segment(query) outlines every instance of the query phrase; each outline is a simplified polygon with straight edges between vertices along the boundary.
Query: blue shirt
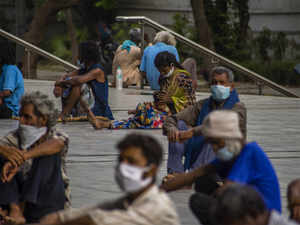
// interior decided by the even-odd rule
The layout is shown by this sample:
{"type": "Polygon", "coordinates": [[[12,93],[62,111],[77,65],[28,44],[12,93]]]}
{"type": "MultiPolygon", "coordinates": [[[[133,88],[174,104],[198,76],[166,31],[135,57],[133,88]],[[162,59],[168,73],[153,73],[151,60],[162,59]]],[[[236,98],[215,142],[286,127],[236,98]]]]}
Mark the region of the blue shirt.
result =
{"type": "Polygon", "coordinates": [[[167,51],[175,55],[178,62],[179,62],[179,56],[177,50],[174,46],[168,45],[164,43],[160,42],[159,42],[155,44],[155,45],[147,47],[144,51],[141,64],[139,69],[143,72],[146,72],[147,79],[151,87],[151,89],[155,90],[159,90],[160,88],[158,81],[159,79],[160,73],[156,67],[154,63],[155,58],[159,52],[167,51]]]}
{"type": "Polygon", "coordinates": [[[234,162],[223,162],[217,159],[212,162],[213,165],[216,166],[218,174],[222,177],[234,182],[245,184],[249,185],[253,187],[261,193],[264,199],[267,206],[270,210],[274,209],[281,213],[281,203],[279,183],[274,169],[271,163],[266,155],[261,148],[256,142],[252,142],[247,144],[242,150],[241,152],[234,162]]]}
{"type": "Polygon", "coordinates": [[[14,116],[18,116],[18,115],[20,108],[20,100],[24,93],[24,82],[22,74],[18,67],[14,65],[3,65],[2,68],[2,73],[0,77],[0,91],[8,90],[11,91],[11,95],[7,97],[4,98],[4,104],[11,110],[12,110],[14,116]]]}

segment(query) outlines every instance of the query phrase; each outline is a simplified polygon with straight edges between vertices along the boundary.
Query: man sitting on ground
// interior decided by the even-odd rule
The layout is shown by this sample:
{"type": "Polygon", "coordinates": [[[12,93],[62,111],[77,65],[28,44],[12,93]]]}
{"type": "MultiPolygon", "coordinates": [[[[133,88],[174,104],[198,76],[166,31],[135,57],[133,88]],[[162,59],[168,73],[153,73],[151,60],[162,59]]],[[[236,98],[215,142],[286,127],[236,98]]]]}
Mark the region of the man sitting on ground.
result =
{"type": "Polygon", "coordinates": [[[242,185],[235,184],[228,187],[220,194],[218,196],[211,207],[210,222],[203,225],[209,224],[214,225],[278,225],[296,225],[296,223],[287,219],[282,215],[275,210],[269,210],[260,193],[257,192],[254,188],[250,186],[242,185]]]}
{"type": "Polygon", "coordinates": [[[0,213],[6,222],[10,222],[18,224],[38,222],[43,215],[63,209],[66,201],[65,191],[66,187],[66,178],[65,174],[64,161],[68,146],[68,137],[63,133],[55,129],[57,114],[53,102],[49,100],[47,96],[43,95],[39,92],[35,92],[22,97],[19,124],[18,129],[10,133],[6,136],[0,139],[0,167],[1,171],[0,192],[0,213]],[[9,212],[6,215],[5,211],[9,212]]]}
{"type": "Polygon", "coordinates": [[[83,68],[77,70],[65,75],[59,80],[55,84],[63,87],[67,87],[72,86],[67,102],[60,115],[62,119],[71,112],[72,108],[78,103],[80,102],[81,94],[81,84],[87,83],[90,87],[92,91],[95,101],[92,111],[96,116],[101,116],[106,117],[111,120],[113,120],[113,116],[108,103],[108,81],[106,75],[104,74],[102,65],[99,64],[99,54],[98,47],[95,42],[91,41],[80,43],[79,50],[80,62],[83,63],[83,68]]]}
{"type": "Polygon", "coordinates": [[[239,118],[236,112],[228,110],[217,110],[210,113],[204,120],[200,129],[201,133],[205,139],[206,142],[210,143],[216,156],[215,160],[192,171],[187,173],[182,173],[172,178],[167,179],[162,185],[162,188],[168,191],[176,190],[186,185],[190,185],[196,182],[196,194],[192,195],[190,205],[192,210],[202,224],[206,224],[208,216],[207,211],[208,206],[211,205],[214,199],[213,195],[220,187],[220,182],[216,182],[214,178],[215,174],[219,175],[222,180],[223,185],[221,188],[233,182],[252,185],[261,193],[267,205],[268,209],[281,212],[281,206],[279,182],[274,169],[270,161],[260,146],[256,142],[246,143],[239,126],[239,118]]]}
{"type": "Polygon", "coordinates": [[[211,150],[211,146],[205,142],[204,138],[201,134],[200,127],[205,117],[211,112],[215,110],[222,109],[232,110],[238,113],[239,117],[239,125],[245,139],[246,137],[246,109],[243,103],[240,102],[238,94],[234,87],[234,76],[231,70],[224,67],[216,67],[212,69],[211,76],[211,95],[209,98],[198,101],[195,105],[188,107],[180,112],[167,118],[163,126],[163,133],[167,135],[169,140],[169,148],[167,166],[167,170],[168,174],[173,174],[182,173],[188,170],[192,170],[200,166],[209,162],[215,158],[215,154],[211,150]],[[182,160],[183,156],[185,156],[185,162],[183,165],[182,160]]]}
{"type": "Polygon", "coordinates": [[[288,202],[288,207],[290,214],[290,218],[300,224],[300,179],[294,179],[288,186],[287,194],[288,202]]]}
{"type": "Polygon", "coordinates": [[[174,205],[163,191],[159,190],[155,183],[158,168],[161,163],[163,155],[162,148],[158,142],[153,137],[137,134],[130,134],[123,139],[117,146],[120,152],[119,161],[116,166],[115,173],[115,178],[117,183],[121,189],[126,195],[115,201],[81,209],[74,209],[63,211],[46,216],[41,222],[43,224],[74,224],[97,225],[130,225],[134,224],[145,225],[175,225],[179,224],[178,217],[175,210],[174,205]]]}

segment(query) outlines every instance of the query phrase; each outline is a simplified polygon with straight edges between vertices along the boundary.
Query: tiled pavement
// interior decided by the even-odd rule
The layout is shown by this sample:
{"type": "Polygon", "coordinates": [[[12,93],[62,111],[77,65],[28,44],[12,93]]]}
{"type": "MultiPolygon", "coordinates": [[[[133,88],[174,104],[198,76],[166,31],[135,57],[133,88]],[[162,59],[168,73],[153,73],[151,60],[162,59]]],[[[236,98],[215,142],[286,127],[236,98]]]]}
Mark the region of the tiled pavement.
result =
{"type": "MultiPolygon", "coordinates": [[[[67,166],[71,181],[73,206],[77,207],[117,197],[121,194],[115,182],[113,174],[117,151],[114,147],[117,141],[125,135],[134,130],[106,130],[96,131],[86,122],[72,122],[74,123],[58,124],[59,127],[69,134],[70,138],[70,147],[67,166]]],[[[248,109],[248,141],[256,141],[264,148],[274,165],[276,169],[280,181],[284,210],[286,213],[286,199],[285,195],[286,187],[289,181],[299,176],[300,147],[300,100],[289,98],[265,96],[248,96],[244,95],[240,97],[245,103],[248,109]]],[[[132,89],[128,89],[121,91],[110,89],[110,104],[116,118],[127,118],[127,109],[133,109],[138,102],[151,100],[152,98],[148,90],[140,91],[132,89]]],[[[182,222],[182,224],[197,224],[196,219],[192,215],[188,208],[188,198],[193,191],[192,190],[176,191],[170,194],[176,205],[182,222]]],[[[53,82],[47,81],[27,81],[25,83],[25,87],[27,91],[39,90],[50,95],[51,95],[53,82]]],[[[157,137],[164,147],[165,153],[165,159],[167,158],[167,139],[161,134],[161,130],[135,130],[135,132],[143,132],[157,137]]],[[[18,125],[17,122],[10,120],[0,120],[0,137],[18,125]]],[[[159,173],[159,179],[166,174],[165,161],[159,173]]],[[[199,93],[197,98],[207,97],[207,93],[199,93]]],[[[60,102],[56,100],[57,104],[60,102]]]]}

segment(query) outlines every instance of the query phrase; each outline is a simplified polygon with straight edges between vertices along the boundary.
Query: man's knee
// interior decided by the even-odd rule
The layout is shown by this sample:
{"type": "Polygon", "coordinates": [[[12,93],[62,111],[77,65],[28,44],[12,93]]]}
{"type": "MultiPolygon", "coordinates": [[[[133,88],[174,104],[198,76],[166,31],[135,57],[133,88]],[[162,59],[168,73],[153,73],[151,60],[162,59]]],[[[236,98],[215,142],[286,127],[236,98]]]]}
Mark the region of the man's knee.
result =
{"type": "Polygon", "coordinates": [[[187,130],[188,129],[187,125],[183,120],[179,120],[177,123],[177,126],[178,130],[187,130]]]}

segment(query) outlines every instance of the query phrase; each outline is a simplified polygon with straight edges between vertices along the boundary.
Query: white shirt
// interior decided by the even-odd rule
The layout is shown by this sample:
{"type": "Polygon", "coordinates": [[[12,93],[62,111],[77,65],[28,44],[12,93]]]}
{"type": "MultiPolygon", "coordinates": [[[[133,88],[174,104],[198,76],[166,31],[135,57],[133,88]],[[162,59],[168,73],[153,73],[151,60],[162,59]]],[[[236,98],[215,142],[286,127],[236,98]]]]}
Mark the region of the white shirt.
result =
{"type": "Polygon", "coordinates": [[[159,190],[157,186],[153,185],[150,189],[145,192],[130,205],[127,203],[126,196],[115,201],[102,204],[96,206],[79,209],[72,209],[58,212],[61,222],[65,222],[78,219],[84,217],[84,223],[87,225],[132,225],[136,224],[143,225],[179,225],[180,223],[173,203],[164,191],[159,190]]]}

